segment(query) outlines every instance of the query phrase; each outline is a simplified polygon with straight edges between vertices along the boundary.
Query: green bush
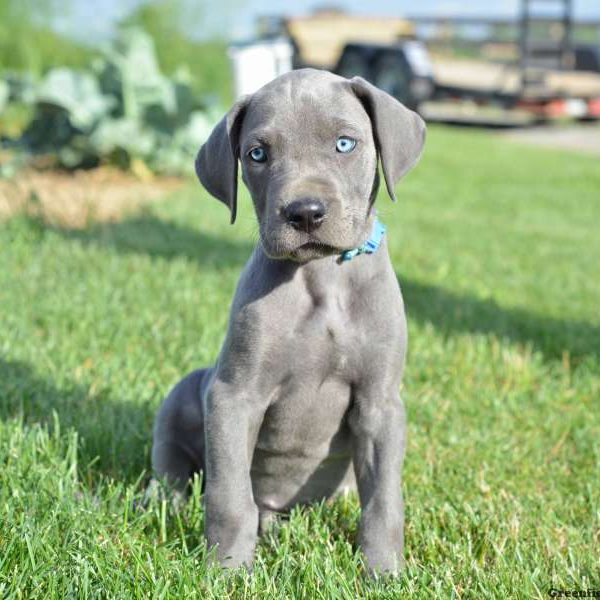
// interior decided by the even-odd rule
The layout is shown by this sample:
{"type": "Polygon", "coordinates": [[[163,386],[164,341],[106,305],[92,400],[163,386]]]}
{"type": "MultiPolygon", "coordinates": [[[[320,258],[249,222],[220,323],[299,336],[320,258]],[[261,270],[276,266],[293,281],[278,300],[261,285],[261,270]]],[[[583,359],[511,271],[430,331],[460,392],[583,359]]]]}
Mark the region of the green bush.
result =
{"type": "Polygon", "coordinates": [[[115,41],[86,70],[61,67],[50,69],[37,85],[15,76],[6,79],[3,86],[5,98],[33,106],[34,115],[21,137],[12,145],[22,154],[18,157],[44,155],[46,159],[43,164],[68,168],[91,167],[106,161],[128,169],[135,160],[156,172],[182,174],[192,170],[194,153],[208,135],[222,110],[209,108],[215,99],[203,98],[192,88],[192,77],[187,69],[179,68],[171,78],[161,73],[152,38],[138,28],[122,29],[115,41]]]}
{"type": "MultiPolygon", "coordinates": [[[[132,27],[140,28],[147,32],[154,40],[159,64],[162,71],[171,76],[175,74],[182,64],[187,66],[193,74],[193,88],[198,93],[215,95],[225,105],[229,105],[233,97],[229,64],[226,52],[226,44],[224,40],[206,39],[204,28],[207,6],[204,2],[180,0],[163,0],[143,3],[123,19],[120,25],[127,28],[132,27]],[[191,39],[191,32],[205,34],[202,42],[191,39]]],[[[220,7],[221,12],[227,9],[220,7]]]]}

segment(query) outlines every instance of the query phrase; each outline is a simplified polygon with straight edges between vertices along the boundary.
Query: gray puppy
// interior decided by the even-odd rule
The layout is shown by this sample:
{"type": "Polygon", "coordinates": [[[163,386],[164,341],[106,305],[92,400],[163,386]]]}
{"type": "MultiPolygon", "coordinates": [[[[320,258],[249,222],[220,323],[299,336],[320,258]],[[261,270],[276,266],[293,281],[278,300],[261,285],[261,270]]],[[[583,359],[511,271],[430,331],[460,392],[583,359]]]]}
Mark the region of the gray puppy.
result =
{"type": "Polygon", "coordinates": [[[404,525],[401,474],[405,444],[405,414],[399,391],[408,340],[402,296],[373,207],[377,192],[379,159],[389,195],[394,200],[394,184],[417,163],[424,143],[425,127],[421,117],[361,78],[345,79],[324,71],[305,69],[285,74],[234,105],[201,148],[195,166],[204,188],[230,208],[232,224],[236,215],[238,159],[242,166],[243,179],[251,194],[260,227],[260,240],[243,271],[232,303],[227,334],[215,366],[193,372],[177,384],[165,400],[156,419],[152,457],[154,473],[183,492],[193,472],[203,471],[205,480],[206,538],[220,563],[229,567],[251,563],[261,521],[297,504],[330,497],[345,490],[358,489],[362,510],[358,539],[370,570],[395,571],[402,563],[404,525]]]}

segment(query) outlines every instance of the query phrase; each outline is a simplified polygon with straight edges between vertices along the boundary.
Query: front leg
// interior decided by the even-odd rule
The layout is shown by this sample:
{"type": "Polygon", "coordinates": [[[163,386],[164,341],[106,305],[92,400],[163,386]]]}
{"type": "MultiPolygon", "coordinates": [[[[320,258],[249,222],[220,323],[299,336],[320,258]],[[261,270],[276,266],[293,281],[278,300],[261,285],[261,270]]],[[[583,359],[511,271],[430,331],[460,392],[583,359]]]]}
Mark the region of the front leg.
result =
{"type": "Polygon", "coordinates": [[[217,559],[223,566],[232,567],[251,564],[258,533],[258,510],[253,497],[250,472],[253,450],[262,415],[258,416],[244,391],[236,390],[216,380],[205,398],[206,481],[205,498],[205,533],[209,549],[214,549],[217,559]]]}
{"type": "Polygon", "coordinates": [[[362,512],[360,517],[358,540],[364,554],[368,568],[374,572],[397,572],[403,565],[404,513],[401,485],[401,475],[405,446],[405,412],[398,391],[378,392],[372,389],[356,393],[354,404],[350,417],[350,423],[353,433],[353,459],[362,512]]]}

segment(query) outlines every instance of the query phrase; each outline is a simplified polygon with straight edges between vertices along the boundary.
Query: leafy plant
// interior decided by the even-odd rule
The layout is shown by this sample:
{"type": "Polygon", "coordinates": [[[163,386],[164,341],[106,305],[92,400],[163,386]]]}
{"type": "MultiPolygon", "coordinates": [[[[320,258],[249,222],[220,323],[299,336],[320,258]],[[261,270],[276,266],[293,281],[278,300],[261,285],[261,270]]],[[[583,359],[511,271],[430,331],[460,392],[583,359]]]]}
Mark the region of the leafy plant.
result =
{"type": "Polygon", "coordinates": [[[10,93],[10,89],[8,83],[4,81],[0,80],[0,114],[4,111],[8,104],[10,93]]]}
{"type": "Polygon", "coordinates": [[[34,106],[33,118],[19,139],[8,145],[33,157],[44,155],[46,164],[67,168],[91,167],[106,161],[128,169],[134,160],[139,166],[140,161],[152,172],[182,174],[192,170],[193,154],[208,135],[220,112],[210,108],[193,90],[190,74],[182,68],[172,77],[165,76],[160,70],[152,38],[139,28],[123,29],[113,44],[103,49],[102,56],[95,59],[88,71],[62,67],[51,69],[31,92],[26,81],[13,76],[0,86],[0,106],[13,96],[34,106]]]}
{"type": "Polygon", "coordinates": [[[232,82],[229,72],[225,40],[213,38],[215,32],[228,30],[226,25],[243,3],[239,0],[229,0],[216,5],[208,0],[142,0],[118,23],[122,27],[138,27],[147,32],[154,40],[158,62],[162,71],[170,76],[175,75],[182,65],[188,66],[194,72],[193,88],[196,92],[213,95],[221,99],[225,104],[229,104],[233,97],[232,82]]]}

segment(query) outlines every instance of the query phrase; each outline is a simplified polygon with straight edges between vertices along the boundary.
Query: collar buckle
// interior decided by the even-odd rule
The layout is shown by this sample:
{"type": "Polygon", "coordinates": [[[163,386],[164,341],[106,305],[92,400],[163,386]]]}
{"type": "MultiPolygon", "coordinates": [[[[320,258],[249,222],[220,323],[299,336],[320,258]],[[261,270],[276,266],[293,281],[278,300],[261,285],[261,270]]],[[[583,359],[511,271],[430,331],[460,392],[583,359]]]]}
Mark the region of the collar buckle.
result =
{"type": "Polygon", "coordinates": [[[339,258],[339,262],[346,262],[360,254],[373,254],[378,250],[383,240],[386,230],[385,226],[376,217],[373,225],[373,229],[369,238],[366,242],[357,248],[342,252],[339,258]]]}

